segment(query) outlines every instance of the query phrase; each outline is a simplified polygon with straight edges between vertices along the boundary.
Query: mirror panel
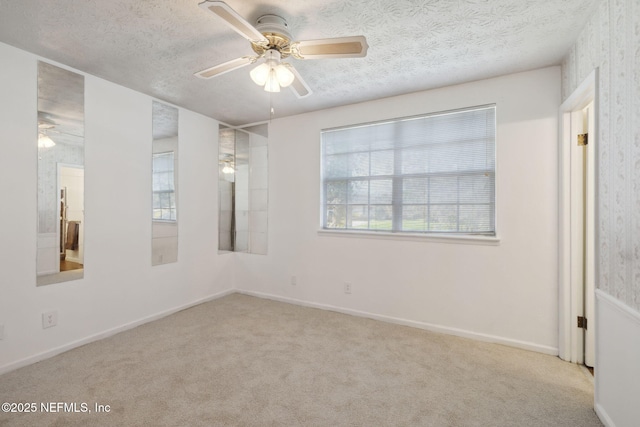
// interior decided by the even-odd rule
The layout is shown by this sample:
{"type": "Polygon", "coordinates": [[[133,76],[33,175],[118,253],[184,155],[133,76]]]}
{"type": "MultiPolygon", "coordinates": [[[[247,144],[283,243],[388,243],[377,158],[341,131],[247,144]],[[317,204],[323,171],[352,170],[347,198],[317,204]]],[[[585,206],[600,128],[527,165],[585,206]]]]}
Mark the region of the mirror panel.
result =
{"type": "Polygon", "coordinates": [[[219,197],[219,251],[234,251],[235,243],[235,203],[234,199],[235,187],[235,131],[227,128],[221,128],[219,131],[219,176],[218,183],[219,187],[218,191],[219,197]]]}
{"type": "Polygon", "coordinates": [[[221,128],[219,132],[219,250],[261,254],[267,253],[268,162],[267,137],[260,134],[239,129],[221,128]]]}
{"type": "Polygon", "coordinates": [[[83,278],[84,266],[84,76],[44,62],[38,62],[38,183],[37,278],[38,286],[83,278]]]}
{"type": "Polygon", "coordinates": [[[153,101],[152,112],[152,130],[153,134],[152,151],[152,265],[156,265],[177,262],[178,254],[178,147],[178,109],[158,102],[153,101]]]}
{"type": "Polygon", "coordinates": [[[257,254],[266,255],[268,251],[268,243],[267,239],[268,227],[268,138],[254,133],[250,133],[249,174],[249,240],[250,253],[257,254]]]}
{"type": "Polygon", "coordinates": [[[250,151],[249,142],[249,134],[236,130],[235,135],[235,190],[234,195],[235,205],[234,209],[235,215],[235,240],[234,251],[239,252],[249,252],[249,155],[250,151]]]}

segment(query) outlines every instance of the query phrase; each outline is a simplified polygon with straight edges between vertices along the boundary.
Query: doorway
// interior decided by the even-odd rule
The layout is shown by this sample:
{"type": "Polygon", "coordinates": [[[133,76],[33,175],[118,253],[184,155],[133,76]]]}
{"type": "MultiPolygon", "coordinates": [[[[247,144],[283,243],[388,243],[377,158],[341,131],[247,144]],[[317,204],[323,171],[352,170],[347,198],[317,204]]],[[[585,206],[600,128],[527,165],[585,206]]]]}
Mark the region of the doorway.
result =
{"type": "Polygon", "coordinates": [[[83,223],[84,217],[84,168],[80,165],[58,163],[58,192],[59,196],[58,207],[58,233],[60,265],[59,272],[83,269],[84,259],[84,243],[83,239],[84,233],[83,223]]]}
{"type": "Polygon", "coordinates": [[[567,100],[562,105],[560,111],[560,193],[559,201],[560,221],[559,246],[559,275],[560,289],[559,302],[560,314],[559,355],[564,360],[585,365],[592,368],[595,366],[595,305],[596,251],[596,181],[597,160],[596,156],[597,132],[597,105],[596,92],[597,70],[594,70],[567,100]]]}

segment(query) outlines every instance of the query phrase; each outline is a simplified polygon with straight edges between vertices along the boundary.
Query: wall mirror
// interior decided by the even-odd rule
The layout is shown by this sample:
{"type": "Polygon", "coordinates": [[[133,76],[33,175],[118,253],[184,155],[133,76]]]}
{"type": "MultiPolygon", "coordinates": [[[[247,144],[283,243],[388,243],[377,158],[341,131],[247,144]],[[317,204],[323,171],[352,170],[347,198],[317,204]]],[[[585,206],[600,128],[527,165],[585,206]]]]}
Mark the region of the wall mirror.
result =
{"type": "Polygon", "coordinates": [[[152,132],[153,136],[152,149],[152,265],[157,265],[176,262],[178,258],[178,124],[178,109],[174,107],[153,101],[152,112],[152,132]]]}
{"type": "Polygon", "coordinates": [[[220,127],[219,135],[219,251],[228,252],[242,252],[258,254],[267,254],[268,161],[267,131],[265,124],[263,126],[246,130],[220,127]]]}
{"type": "Polygon", "coordinates": [[[44,62],[38,62],[38,140],[38,192],[37,199],[38,213],[37,236],[37,286],[79,279],[83,277],[84,267],[84,89],[84,76],[44,62]]]}

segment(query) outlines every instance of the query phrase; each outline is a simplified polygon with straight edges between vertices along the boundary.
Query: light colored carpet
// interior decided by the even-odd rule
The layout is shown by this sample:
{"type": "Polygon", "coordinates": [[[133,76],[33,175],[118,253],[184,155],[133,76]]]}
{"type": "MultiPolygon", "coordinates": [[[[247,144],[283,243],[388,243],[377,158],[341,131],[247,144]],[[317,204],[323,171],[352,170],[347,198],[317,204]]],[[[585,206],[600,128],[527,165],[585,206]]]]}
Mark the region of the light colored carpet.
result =
{"type": "Polygon", "coordinates": [[[581,368],[551,356],[336,313],[233,294],[0,376],[0,402],[85,402],[92,411],[95,404],[110,405],[110,413],[0,413],[1,426],[81,426],[88,425],[151,426],[560,426],[601,426],[593,410],[593,384],[581,368]]]}

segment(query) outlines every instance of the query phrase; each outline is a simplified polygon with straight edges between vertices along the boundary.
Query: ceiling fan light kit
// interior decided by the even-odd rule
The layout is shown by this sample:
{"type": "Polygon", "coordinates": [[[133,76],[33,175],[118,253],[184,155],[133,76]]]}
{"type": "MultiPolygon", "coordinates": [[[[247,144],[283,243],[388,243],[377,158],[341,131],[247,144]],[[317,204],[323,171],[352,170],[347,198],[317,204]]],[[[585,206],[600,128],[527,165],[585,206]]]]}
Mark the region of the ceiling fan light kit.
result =
{"type": "Polygon", "coordinates": [[[198,5],[203,9],[216,15],[235,31],[249,41],[257,56],[247,56],[235,59],[195,73],[196,76],[205,79],[212,78],[257,62],[262,59],[266,60],[250,72],[251,79],[269,92],[280,92],[280,87],[291,87],[292,91],[300,98],[306,97],[312,93],[311,89],[292,65],[281,60],[290,56],[298,60],[336,58],[358,58],[367,56],[368,45],[364,36],[357,36],[301,41],[293,41],[286,20],[281,16],[270,14],[264,15],[258,18],[256,26],[250,24],[227,4],[221,1],[206,0],[198,5]]]}
{"type": "Polygon", "coordinates": [[[56,145],[55,143],[50,137],[43,133],[39,133],[38,140],[38,147],[41,148],[50,148],[56,145]]]}
{"type": "Polygon", "coordinates": [[[53,130],[57,124],[57,123],[49,118],[44,116],[39,113],[38,122],[38,148],[50,148],[56,145],[54,141],[48,136],[46,132],[53,130]]]}
{"type": "Polygon", "coordinates": [[[264,86],[264,90],[270,92],[280,92],[280,87],[285,87],[290,86],[295,78],[294,74],[288,69],[286,65],[280,62],[280,53],[273,49],[265,53],[266,61],[253,69],[250,73],[250,77],[257,85],[264,86]]]}

